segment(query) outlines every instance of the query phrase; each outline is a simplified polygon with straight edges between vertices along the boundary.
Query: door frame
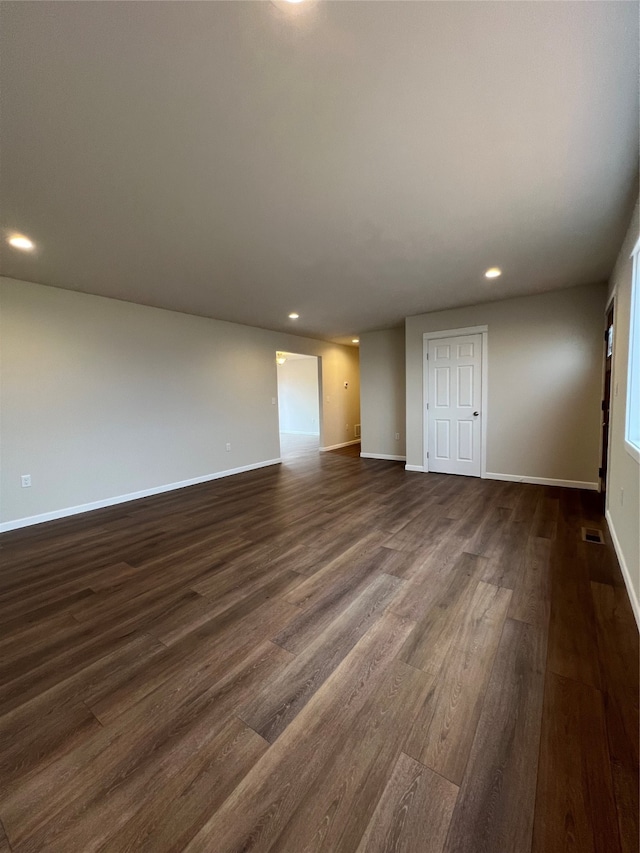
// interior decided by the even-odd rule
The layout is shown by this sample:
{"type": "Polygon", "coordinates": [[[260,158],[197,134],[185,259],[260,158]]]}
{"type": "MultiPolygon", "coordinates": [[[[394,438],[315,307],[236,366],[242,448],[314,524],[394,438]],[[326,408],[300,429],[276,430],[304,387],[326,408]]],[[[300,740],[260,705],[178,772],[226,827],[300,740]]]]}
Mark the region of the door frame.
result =
{"type": "Polygon", "coordinates": [[[436,339],[477,334],[481,334],[481,409],[482,419],[480,424],[481,428],[481,458],[480,475],[482,479],[486,478],[486,448],[488,413],[488,325],[479,325],[477,326],[428,332],[423,333],[423,396],[422,407],[423,429],[423,469],[425,473],[429,471],[428,447],[429,427],[426,407],[429,400],[428,352],[429,342],[436,339]]]}
{"type": "Polygon", "coordinates": [[[613,326],[612,355],[609,380],[609,416],[606,447],[604,437],[604,425],[601,412],[601,421],[599,451],[599,461],[598,492],[604,496],[604,509],[608,508],[609,488],[611,435],[611,401],[615,395],[613,358],[616,347],[616,317],[617,287],[613,291],[608,297],[604,313],[604,341],[601,384],[602,394],[602,406],[604,403],[607,366],[607,337],[608,327],[607,322],[609,314],[613,314],[612,322],[613,326]],[[604,480],[604,490],[603,487],[603,478],[600,473],[604,459],[605,450],[607,459],[604,480]]]}

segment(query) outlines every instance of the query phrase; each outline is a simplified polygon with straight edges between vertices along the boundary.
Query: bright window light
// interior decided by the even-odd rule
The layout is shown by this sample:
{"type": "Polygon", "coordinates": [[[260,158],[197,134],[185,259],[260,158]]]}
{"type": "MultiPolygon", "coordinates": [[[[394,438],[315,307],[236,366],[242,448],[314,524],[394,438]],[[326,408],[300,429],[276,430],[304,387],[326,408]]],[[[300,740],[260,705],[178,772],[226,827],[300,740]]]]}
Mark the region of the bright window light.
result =
{"type": "Polygon", "coordinates": [[[640,462],[640,257],[640,239],[636,244],[632,254],[633,262],[630,323],[628,371],[625,440],[626,448],[635,459],[640,462]]]}

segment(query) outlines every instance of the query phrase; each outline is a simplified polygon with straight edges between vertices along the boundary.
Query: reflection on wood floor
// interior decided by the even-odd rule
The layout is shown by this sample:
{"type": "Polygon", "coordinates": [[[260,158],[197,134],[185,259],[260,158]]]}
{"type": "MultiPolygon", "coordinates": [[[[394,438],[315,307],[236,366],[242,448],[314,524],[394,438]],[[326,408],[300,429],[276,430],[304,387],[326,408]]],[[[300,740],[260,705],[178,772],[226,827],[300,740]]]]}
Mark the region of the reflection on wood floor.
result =
{"type": "Polygon", "coordinates": [[[281,456],[284,461],[289,461],[306,456],[316,456],[319,452],[319,436],[300,435],[288,433],[280,433],[280,440],[281,456]]]}
{"type": "Polygon", "coordinates": [[[581,526],[606,528],[593,493],[447,476],[407,473],[399,463],[359,459],[357,446],[329,453],[294,448],[284,464],[1,536],[0,851],[110,851],[206,851],[210,853],[383,853],[515,853],[569,851],[628,853],[638,850],[638,635],[612,547],[581,542],[581,526]]]}

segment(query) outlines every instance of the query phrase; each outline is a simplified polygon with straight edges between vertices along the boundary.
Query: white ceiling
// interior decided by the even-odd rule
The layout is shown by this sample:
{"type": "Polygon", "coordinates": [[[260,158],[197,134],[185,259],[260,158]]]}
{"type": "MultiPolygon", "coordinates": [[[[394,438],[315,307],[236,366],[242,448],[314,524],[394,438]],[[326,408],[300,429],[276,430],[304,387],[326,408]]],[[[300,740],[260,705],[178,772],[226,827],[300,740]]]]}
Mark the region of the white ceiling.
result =
{"type": "Polygon", "coordinates": [[[617,254],[636,189],[638,162],[638,2],[318,2],[306,8],[266,2],[2,2],[1,228],[28,234],[38,246],[30,255],[2,245],[1,270],[7,276],[270,328],[347,341],[362,331],[395,325],[410,314],[607,279],[617,254]],[[504,268],[503,277],[489,284],[482,274],[492,264],[504,268]],[[301,313],[298,322],[286,319],[292,309],[301,313]]]}

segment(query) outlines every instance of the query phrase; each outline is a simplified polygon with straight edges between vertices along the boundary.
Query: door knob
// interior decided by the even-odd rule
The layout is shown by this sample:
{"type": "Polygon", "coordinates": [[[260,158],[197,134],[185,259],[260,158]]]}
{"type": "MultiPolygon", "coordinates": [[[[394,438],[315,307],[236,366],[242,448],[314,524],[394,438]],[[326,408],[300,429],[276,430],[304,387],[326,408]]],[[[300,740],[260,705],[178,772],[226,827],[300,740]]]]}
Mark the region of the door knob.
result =
{"type": "Polygon", "coordinates": [[[474,418],[475,417],[479,416],[479,412],[478,411],[474,411],[473,416],[474,414],[474,418]]]}

